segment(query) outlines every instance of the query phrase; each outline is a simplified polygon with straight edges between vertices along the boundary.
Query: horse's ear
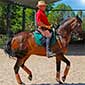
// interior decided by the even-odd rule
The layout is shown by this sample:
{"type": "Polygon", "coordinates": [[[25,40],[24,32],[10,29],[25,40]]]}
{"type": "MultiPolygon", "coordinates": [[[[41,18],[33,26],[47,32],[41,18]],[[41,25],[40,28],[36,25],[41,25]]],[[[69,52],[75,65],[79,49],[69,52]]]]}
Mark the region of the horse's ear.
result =
{"type": "Polygon", "coordinates": [[[80,16],[76,15],[76,18],[79,19],[79,17],[80,16]]]}
{"type": "Polygon", "coordinates": [[[81,18],[77,15],[76,14],[76,19],[78,19],[82,24],[82,22],[81,18]]]}

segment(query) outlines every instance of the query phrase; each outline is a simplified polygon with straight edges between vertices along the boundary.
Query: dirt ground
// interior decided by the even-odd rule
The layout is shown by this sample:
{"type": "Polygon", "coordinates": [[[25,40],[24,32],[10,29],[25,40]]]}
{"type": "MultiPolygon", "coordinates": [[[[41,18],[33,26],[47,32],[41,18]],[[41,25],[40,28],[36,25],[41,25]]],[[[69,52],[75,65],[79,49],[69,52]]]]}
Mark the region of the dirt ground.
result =
{"type": "MultiPolygon", "coordinates": [[[[27,77],[29,76],[27,75],[21,68],[19,72],[21,77],[24,83],[25,81],[26,85],[56,85],[58,84],[55,79],[56,72],[56,68],[55,57],[51,58],[41,57],[34,55],[32,55],[26,62],[26,66],[32,71],[33,77],[32,81],[29,81],[27,77]]],[[[67,77],[66,82],[67,84],[64,85],[85,85],[85,45],[72,45],[69,47],[69,51],[67,55],[66,53],[66,57],[70,60],[71,64],[70,72],[69,73],[67,77]]],[[[16,61],[16,60],[9,58],[8,55],[7,56],[1,48],[0,50],[0,85],[17,85],[17,84],[14,73],[13,67],[16,61]]],[[[61,72],[61,77],[63,74],[64,69],[65,65],[62,61],[61,72]]]]}

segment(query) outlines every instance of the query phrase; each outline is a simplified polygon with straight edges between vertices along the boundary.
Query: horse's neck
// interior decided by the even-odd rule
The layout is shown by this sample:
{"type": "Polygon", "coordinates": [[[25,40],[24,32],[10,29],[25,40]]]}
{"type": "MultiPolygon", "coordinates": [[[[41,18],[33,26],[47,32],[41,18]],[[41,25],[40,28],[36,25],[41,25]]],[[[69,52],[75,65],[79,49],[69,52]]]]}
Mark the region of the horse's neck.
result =
{"type": "Polygon", "coordinates": [[[64,45],[63,41],[64,42],[66,43],[66,47],[68,45],[71,39],[71,32],[69,28],[65,30],[66,29],[63,29],[62,32],[59,28],[58,33],[60,37],[60,39],[63,45],[64,45]]]}
{"type": "Polygon", "coordinates": [[[61,40],[64,45],[63,41],[64,42],[65,42],[67,47],[67,45],[68,45],[71,39],[72,26],[74,25],[75,18],[73,18],[67,21],[61,25],[57,32],[58,32],[58,33],[61,37],[62,40],[61,40]]]}
{"type": "Polygon", "coordinates": [[[57,34],[63,35],[66,31],[67,34],[71,34],[71,31],[73,30],[71,30],[74,23],[74,19],[75,20],[73,17],[72,19],[70,19],[63,23],[59,28],[57,32],[59,33],[57,34]]]}

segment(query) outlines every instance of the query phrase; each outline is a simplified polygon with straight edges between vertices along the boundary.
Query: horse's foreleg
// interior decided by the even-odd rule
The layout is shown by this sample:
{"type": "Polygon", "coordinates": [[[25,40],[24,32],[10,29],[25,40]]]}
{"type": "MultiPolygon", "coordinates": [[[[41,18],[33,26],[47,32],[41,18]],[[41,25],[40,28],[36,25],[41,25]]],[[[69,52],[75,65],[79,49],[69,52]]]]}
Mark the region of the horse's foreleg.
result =
{"type": "Polygon", "coordinates": [[[57,70],[56,75],[56,79],[61,85],[62,83],[60,79],[60,71],[61,65],[61,61],[59,57],[60,56],[59,54],[56,58],[56,72],[57,70]]]}
{"type": "Polygon", "coordinates": [[[57,59],[56,66],[56,71],[57,69],[56,78],[58,80],[60,80],[60,73],[61,61],[58,61],[57,59]]]}
{"type": "Polygon", "coordinates": [[[70,62],[63,54],[62,61],[66,63],[66,67],[64,71],[64,76],[62,77],[63,83],[66,79],[66,75],[67,77],[70,67],[70,62]]]}
{"type": "Polygon", "coordinates": [[[18,74],[20,67],[19,60],[17,60],[15,65],[14,68],[15,76],[18,83],[18,84],[22,84],[22,83],[19,73],[18,74]]]}

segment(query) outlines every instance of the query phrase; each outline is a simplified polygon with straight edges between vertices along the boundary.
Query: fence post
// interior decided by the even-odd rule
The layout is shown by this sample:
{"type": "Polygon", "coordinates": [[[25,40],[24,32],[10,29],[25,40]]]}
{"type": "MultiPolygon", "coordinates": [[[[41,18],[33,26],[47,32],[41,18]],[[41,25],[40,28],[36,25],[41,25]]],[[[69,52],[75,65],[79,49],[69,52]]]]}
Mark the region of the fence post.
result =
{"type": "Polygon", "coordinates": [[[11,22],[10,23],[11,17],[11,4],[9,2],[7,5],[7,12],[6,17],[6,21],[7,33],[8,37],[11,37],[11,32],[10,28],[11,22]]]}
{"type": "Polygon", "coordinates": [[[25,18],[25,12],[26,8],[24,7],[23,6],[22,15],[22,31],[26,30],[25,29],[25,20],[26,16],[25,18]]]}

